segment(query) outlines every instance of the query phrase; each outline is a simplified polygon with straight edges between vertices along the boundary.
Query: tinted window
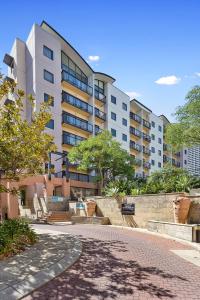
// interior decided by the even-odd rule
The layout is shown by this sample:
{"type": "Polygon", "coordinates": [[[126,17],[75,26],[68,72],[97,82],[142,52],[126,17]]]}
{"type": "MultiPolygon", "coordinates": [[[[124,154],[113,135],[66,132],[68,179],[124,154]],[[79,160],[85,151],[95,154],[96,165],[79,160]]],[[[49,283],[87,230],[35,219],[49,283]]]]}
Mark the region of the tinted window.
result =
{"type": "Polygon", "coordinates": [[[159,124],[158,129],[161,133],[162,132],[162,128],[159,124]]]}
{"type": "Polygon", "coordinates": [[[43,46],[43,52],[44,56],[48,57],[49,59],[53,60],[53,51],[47,47],[45,46],[43,46]]]}
{"type": "Polygon", "coordinates": [[[111,96],[111,102],[114,104],[116,104],[116,97],[112,95],[111,96]]]}
{"type": "Polygon", "coordinates": [[[126,103],[122,103],[122,109],[126,111],[127,111],[127,104],[126,103]]]}
{"type": "Polygon", "coordinates": [[[111,133],[113,137],[116,137],[116,130],[112,128],[111,129],[111,133]]]}
{"type": "Polygon", "coordinates": [[[152,134],[151,135],[152,140],[155,140],[155,136],[156,135],[152,134]]]}
{"type": "Polygon", "coordinates": [[[151,147],[151,152],[154,153],[155,153],[155,147],[151,147]]]}
{"type": "Polygon", "coordinates": [[[46,102],[50,101],[52,103],[49,105],[54,106],[54,97],[51,96],[45,93],[44,94],[44,102],[46,102]]]}
{"type": "Polygon", "coordinates": [[[122,139],[123,141],[127,141],[127,135],[123,134],[122,135],[122,139]]]}
{"type": "Polygon", "coordinates": [[[116,114],[113,112],[111,112],[111,119],[116,121],[116,114]]]}
{"type": "Polygon", "coordinates": [[[44,70],[44,79],[52,83],[54,83],[54,75],[48,71],[46,70],[44,70]]]}
{"type": "Polygon", "coordinates": [[[155,161],[153,160],[151,160],[151,164],[154,165],[155,165],[155,161]]]}
{"type": "Polygon", "coordinates": [[[162,142],[161,138],[158,138],[158,143],[161,144],[162,142]]]}
{"type": "Polygon", "coordinates": [[[161,156],[161,150],[158,150],[158,155],[161,156]]]}
{"type": "Polygon", "coordinates": [[[155,122],[153,121],[152,120],[151,125],[154,129],[155,127],[155,122]]]}
{"type": "Polygon", "coordinates": [[[158,167],[161,168],[161,164],[162,163],[158,162],[158,167]]]}
{"type": "Polygon", "coordinates": [[[122,120],[122,124],[125,126],[127,126],[127,120],[123,118],[122,120]]]}
{"type": "Polygon", "coordinates": [[[47,128],[54,129],[54,120],[51,119],[46,125],[47,128]]]}

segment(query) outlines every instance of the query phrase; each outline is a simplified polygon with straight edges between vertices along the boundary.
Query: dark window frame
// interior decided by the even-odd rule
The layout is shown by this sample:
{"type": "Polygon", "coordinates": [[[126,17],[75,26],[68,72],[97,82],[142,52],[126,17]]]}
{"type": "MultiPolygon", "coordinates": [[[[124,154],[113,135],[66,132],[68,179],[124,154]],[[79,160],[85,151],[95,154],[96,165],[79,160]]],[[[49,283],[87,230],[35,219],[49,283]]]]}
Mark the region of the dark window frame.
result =
{"type": "Polygon", "coordinates": [[[50,72],[45,69],[43,71],[43,76],[44,80],[45,80],[53,84],[54,84],[54,74],[50,72]],[[52,76],[52,80],[48,79],[50,78],[45,77],[45,74],[50,75],[52,76]]]}
{"type": "Polygon", "coordinates": [[[48,47],[45,45],[43,45],[43,55],[48,58],[52,60],[53,62],[54,58],[54,54],[53,50],[48,47]],[[46,53],[50,53],[50,57],[48,54],[46,53]],[[46,49],[47,52],[45,52],[46,49]]]}

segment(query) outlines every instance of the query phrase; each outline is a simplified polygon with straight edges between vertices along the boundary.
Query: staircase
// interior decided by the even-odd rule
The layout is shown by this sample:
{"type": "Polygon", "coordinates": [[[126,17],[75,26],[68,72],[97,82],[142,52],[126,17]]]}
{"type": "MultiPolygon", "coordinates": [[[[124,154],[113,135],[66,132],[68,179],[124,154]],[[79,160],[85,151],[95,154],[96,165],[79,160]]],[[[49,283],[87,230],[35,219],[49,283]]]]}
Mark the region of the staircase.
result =
{"type": "Polygon", "coordinates": [[[53,211],[50,213],[52,214],[47,217],[47,222],[66,222],[71,220],[71,214],[69,212],[61,211],[53,211]]]}

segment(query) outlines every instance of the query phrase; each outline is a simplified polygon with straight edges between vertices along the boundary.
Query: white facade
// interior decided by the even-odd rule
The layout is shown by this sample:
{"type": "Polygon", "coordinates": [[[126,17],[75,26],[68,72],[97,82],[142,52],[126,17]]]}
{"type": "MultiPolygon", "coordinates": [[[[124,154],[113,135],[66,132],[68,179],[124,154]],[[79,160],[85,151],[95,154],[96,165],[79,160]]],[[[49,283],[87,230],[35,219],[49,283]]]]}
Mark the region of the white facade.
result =
{"type": "Polygon", "coordinates": [[[193,146],[195,147],[188,148],[184,148],[181,152],[181,167],[182,167],[188,170],[188,172],[195,176],[200,176],[200,146],[193,146]]]}
{"type": "Polygon", "coordinates": [[[123,148],[129,152],[129,146],[130,136],[129,132],[130,122],[129,116],[130,110],[130,99],[128,95],[127,95],[116,87],[108,83],[107,88],[107,102],[106,106],[107,118],[106,127],[111,133],[112,129],[116,130],[116,135],[115,139],[120,142],[123,148]],[[111,98],[113,95],[116,99],[116,104],[112,103],[111,98]],[[113,120],[111,115],[113,112],[116,116],[116,120],[113,120]],[[123,135],[125,135],[124,138],[126,137],[127,140],[123,140],[123,135]],[[126,106],[127,110],[124,110],[126,106]]]}
{"type": "Polygon", "coordinates": [[[163,120],[154,114],[152,113],[150,114],[151,130],[151,141],[150,145],[151,151],[151,168],[150,173],[154,172],[154,171],[158,170],[163,167],[163,120]]]}

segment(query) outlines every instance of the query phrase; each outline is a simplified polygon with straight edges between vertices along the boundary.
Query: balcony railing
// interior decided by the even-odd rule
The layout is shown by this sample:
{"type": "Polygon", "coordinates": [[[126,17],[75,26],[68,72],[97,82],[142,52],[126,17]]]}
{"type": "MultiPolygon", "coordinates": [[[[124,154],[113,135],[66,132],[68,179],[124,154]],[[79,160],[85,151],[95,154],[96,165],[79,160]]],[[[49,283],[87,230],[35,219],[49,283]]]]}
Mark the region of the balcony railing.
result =
{"type": "Polygon", "coordinates": [[[138,137],[141,137],[142,136],[142,132],[139,130],[131,126],[130,129],[130,133],[138,137]]]}
{"type": "Polygon", "coordinates": [[[100,101],[104,103],[106,103],[106,96],[100,92],[96,90],[95,89],[94,95],[95,93],[95,98],[100,101]]]}
{"type": "Polygon", "coordinates": [[[105,121],[106,119],[106,114],[97,108],[95,106],[95,116],[105,121]]]}
{"type": "Polygon", "coordinates": [[[143,126],[149,129],[151,129],[151,123],[144,119],[143,120],[143,126]]]}
{"type": "Polygon", "coordinates": [[[132,112],[130,112],[130,118],[134,120],[140,124],[142,123],[142,118],[138,115],[132,112]]]}
{"type": "Polygon", "coordinates": [[[149,162],[145,162],[144,160],[143,165],[143,167],[147,169],[150,169],[151,168],[151,164],[149,162]]]}
{"type": "Polygon", "coordinates": [[[89,182],[93,183],[95,182],[95,178],[97,177],[85,174],[77,173],[73,172],[69,172],[69,178],[72,180],[84,182],[89,182]]]}
{"type": "Polygon", "coordinates": [[[70,94],[63,91],[62,92],[62,102],[68,103],[73,106],[85,111],[91,114],[93,113],[93,107],[86,102],[83,101],[71,95],[70,94]]]}
{"type": "Polygon", "coordinates": [[[163,155],[163,162],[168,163],[172,163],[172,159],[171,158],[166,156],[167,155],[163,155]]]}
{"type": "Polygon", "coordinates": [[[143,153],[148,155],[149,157],[151,154],[151,150],[145,147],[143,147],[143,153]]]}
{"type": "Polygon", "coordinates": [[[93,90],[92,87],[85,83],[81,81],[72,75],[67,72],[68,71],[62,70],[62,80],[65,81],[69,82],[71,84],[81,90],[89,95],[92,95],[93,94],[93,90]]]}
{"type": "Polygon", "coordinates": [[[62,143],[65,144],[76,146],[77,145],[82,141],[86,139],[85,138],[69,133],[64,132],[62,136],[62,143]]]}
{"type": "Polygon", "coordinates": [[[137,158],[135,158],[134,163],[136,166],[141,166],[142,164],[142,160],[137,158]]]}
{"type": "Polygon", "coordinates": [[[146,141],[151,142],[151,138],[150,135],[149,135],[145,133],[143,133],[143,139],[146,141]]]}
{"type": "Polygon", "coordinates": [[[93,131],[93,125],[82,119],[76,117],[72,115],[67,113],[63,113],[62,116],[62,122],[77,127],[81,129],[92,133],[93,131]]]}
{"type": "Polygon", "coordinates": [[[163,150],[166,151],[170,151],[171,150],[171,146],[166,144],[163,144],[163,150]]]}
{"type": "Polygon", "coordinates": [[[130,148],[135,150],[139,152],[143,151],[142,150],[142,149],[141,145],[134,143],[136,142],[130,141],[130,148]]]}

